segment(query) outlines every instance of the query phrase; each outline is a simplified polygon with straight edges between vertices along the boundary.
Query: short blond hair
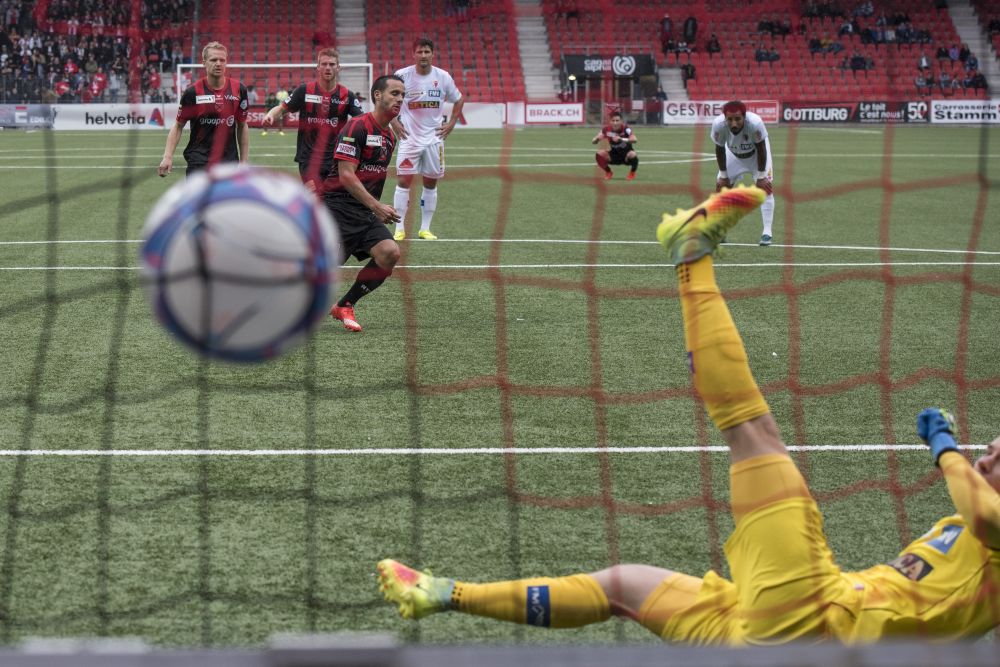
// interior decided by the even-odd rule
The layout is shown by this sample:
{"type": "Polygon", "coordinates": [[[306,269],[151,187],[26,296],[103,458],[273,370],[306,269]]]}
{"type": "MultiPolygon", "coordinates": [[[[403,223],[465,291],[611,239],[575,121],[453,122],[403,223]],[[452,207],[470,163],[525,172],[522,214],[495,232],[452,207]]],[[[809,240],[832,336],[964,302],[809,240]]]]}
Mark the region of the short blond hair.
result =
{"type": "Polygon", "coordinates": [[[207,60],[209,50],[224,50],[228,56],[228,49],[221,43],[217,41],[212,41],[205,45],[202,50],[202,56],[203,62],[207,60]]]}
{"type": "Polygon", "coordinates": [[[331,47],[327,47],[322,49],[317,52],[316,57],[317,63],[323,56],[329,57],[336,58],[339,64],[340,58],[339,51],[335,48],[331,47]]]}

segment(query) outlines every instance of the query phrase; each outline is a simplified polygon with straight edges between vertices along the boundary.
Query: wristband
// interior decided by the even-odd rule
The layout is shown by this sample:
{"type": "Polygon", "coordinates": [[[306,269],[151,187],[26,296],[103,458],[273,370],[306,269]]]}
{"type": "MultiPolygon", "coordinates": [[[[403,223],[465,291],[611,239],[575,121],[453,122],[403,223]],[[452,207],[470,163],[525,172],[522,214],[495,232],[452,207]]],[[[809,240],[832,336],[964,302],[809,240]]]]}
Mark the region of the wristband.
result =
{"type": "Polygon", "coordinates": [[[763,172],[755,172],[755,177],[754,175],[755,180],[767,179],[767,172],[765,171],[763,172]]]}
{"type": "Polygon", "coordinates": [[[720,170],[718,176],[718,178],[724,178],[728,179],[728,177],[727,170],[720,170]]]}
{"type": "Polygon", "coordinates": [[[935,464],[938,464],[939,459],[942,454],[947,451],[959,451],[953,436],[949,431],[940,431],[931,437],[930,441],[928,442],[935,464]]]}

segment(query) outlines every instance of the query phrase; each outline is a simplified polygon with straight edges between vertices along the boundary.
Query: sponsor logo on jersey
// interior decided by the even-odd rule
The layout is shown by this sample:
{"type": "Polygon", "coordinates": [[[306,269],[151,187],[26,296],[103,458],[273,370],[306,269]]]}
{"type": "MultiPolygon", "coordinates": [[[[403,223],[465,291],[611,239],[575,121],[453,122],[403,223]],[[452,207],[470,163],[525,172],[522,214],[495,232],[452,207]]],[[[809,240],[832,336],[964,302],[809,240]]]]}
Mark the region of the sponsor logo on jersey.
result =
{"type": "Polygon", "coordinates": [[[927,561],[916,555],[911,553],[905,553],[887,564],[905,577],[913,581],[919,581],[929,574],[934,568],[927,561]]]}
{"type": "Polygon", "coordinates": [[[383,137],[380,135],[370,135],[366,137],[366,146],[373,147],[381,147],[383,144],[383,137]]]}
{"type": "Polygon", "coordinates": [[[441,91],[437,89],[434,89],[426,91],[426,95],[429,97],[440,98],[441,96],[441,91]]]}
{"type": "Polygon", "coordinates": [[[248,100],[244,99],[240,101],[240,109],[245,110],[248,108],[248,100]]]}
{"type": "Polygon", "coordinates": [[[209,117],[202,117],[198,119],[199,124],[204,125],[213,126],[226,125],[232,127],[235,123],[235,117],[230,115],[230,116],[223,118],[217,117],[213,118],[209,117]]]}
{"type": "Polygon", "coordinates": [[[944,527],[940,535],[932,540],[928,541],[928,545],[943,554],[947,554],[954,545],[963,530],[962,526],[950,525],[944,527]]]}
{"type": "Polygon", "coordinates": [[[527,590],[526,609],[526,614],[527,624],[540,627],[549,627],[550,623],[550,598],[548,586],[529,586],[527,590]]]}
{"type": "Polygon", "coordinates": [[[323,104],[323,95],[310,95],[306,94],[306,102],[310,102],[314,104],[323,104]]]}
{"type": "Polygon", "coordinates": [[[408,109],[435,109],[441,106],[441,101],[413,101],[407,103],[408,109]]]}
{"type": "Polygon", "coordinates": [[[356,147],[350,144],[342,142],[338,144],[336,151],[337,153],[352,156],[352,157],[356,156],[356,147]]]}
{"type": "Polygon", "coordinates": [[[344,136],[346,137],[342,137],[341,141],[353,144],[355,140],[354,137],[348,136],[344,136]]]}
{"type": "Polygon", "coordinates": [[[216,100],[216,95],[196,95],[196,104],[214,104],[216,100]]]}

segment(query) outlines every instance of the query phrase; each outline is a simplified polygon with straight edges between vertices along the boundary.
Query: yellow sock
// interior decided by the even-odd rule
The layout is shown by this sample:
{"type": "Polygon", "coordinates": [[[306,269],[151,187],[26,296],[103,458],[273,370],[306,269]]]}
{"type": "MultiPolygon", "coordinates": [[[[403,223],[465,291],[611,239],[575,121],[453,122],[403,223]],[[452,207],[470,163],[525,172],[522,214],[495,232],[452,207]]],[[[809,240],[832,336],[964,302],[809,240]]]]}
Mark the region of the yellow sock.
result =
{"type": "Polygon", "coordinates": [[[694,385],[705,404],[712,419],[719,430],[724,430],[769,412],[769,408],[751,374],[744,346],[716,282],[711,257],[706,256],[694,262],[676,266],[684,321],[686,343],[694,385]]]}
{"type": "Polygon", "coordinates": [[[799,497],[810,498],[810,492],[800,472],[793,461],[785,454],[775,454],[754,457],[735,463],[730,467],[731,504],[734,520],[737,524],[746,515],[755,510],[785,499],[799,497]]]}
{"type": "Polygon", "coordinates": [[[554,578],[536,578],[481,584],[456,582],[452,595],[453,608],[465,613],[536,626],[556,628],[578,627],[606,620],[610,617],[610,606],[601,586],[590,575],[579,574],[570,576],[554,578]]]}

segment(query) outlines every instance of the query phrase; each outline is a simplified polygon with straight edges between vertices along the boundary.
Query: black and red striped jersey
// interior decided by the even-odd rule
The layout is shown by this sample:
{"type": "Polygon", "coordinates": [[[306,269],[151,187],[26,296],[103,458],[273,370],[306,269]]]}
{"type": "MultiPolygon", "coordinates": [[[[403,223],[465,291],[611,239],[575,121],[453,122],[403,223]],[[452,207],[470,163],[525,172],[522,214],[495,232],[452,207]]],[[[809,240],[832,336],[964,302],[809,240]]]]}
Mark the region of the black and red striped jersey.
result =
{"type": "Polygon", "coordinates": [[[338,137],[334,154],[335,164],[323,184],[323,193],[330,202],[359,207],[367,211],[344,187],[340,180],[338,167],[341,160],[357,164],[356,174],[367,191],[376,199],[380,199],[388,171],[395,144],[395,136],[388,126],[383,127],[376,121],[372,113],[367,113],[349,120],[338,137]]]}
{"type": "Polygon", "coordinates": [[[190,138],[183,154],[189,166],[201,167],[221,161],[235,161],[239,159],[237,144],[238,123],[246,122],[248,110],[248,97],[246,88],[238,80],[230,78],[225,80],[221,89],[212,89],[204,77],[184,91],[181,98],[176,122],[182,126],[190,120],[191,124],[190,138]]]}
{"type": "Polygon", "coordinates": [[[287,111],[299,113],[299,120],[295,161],[304,166],[310,165],[314,159],[320,160],[318,165],[320,174],[325,176],[332,166],[335,140],[349,117],[358,116],[364,112],[358,97],[339,83],[331,91],[324,91],[318,80],[298,86],[281,105],[287,111]],[[313,153],[318,146],[322,149],[321,158],[314,158],[313,153]]]}

